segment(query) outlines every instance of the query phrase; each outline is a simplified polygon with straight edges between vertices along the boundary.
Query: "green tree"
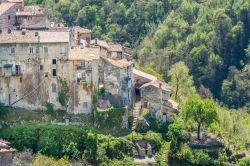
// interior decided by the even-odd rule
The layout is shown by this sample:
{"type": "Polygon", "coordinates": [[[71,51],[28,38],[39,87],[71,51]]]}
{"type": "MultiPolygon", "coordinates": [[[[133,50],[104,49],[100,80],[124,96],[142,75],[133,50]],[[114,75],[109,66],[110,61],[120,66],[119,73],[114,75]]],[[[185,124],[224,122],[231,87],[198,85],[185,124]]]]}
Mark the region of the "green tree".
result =
{"type": "Polygon", "coordinates": [[[3,105],[5,104],[0,103],[0,119],[2,119],[6,116],[7,112],[7,110],[5,106],[3,105]]]}
{"type": "Polygon", "coordinates": [[[189,71],[188,67],[183,63],[185,62],[178,62],[172,66],[169,72],[170,82],[171,87],[172,85],[173,93],[173,99],[181,103],[188,97],[196,94],[196,90],[193,84],[194,84],[192,76],[189,75],[189,71]]]}
{"type": "Polygon", "coordinates": [[[200,141],[200,131],[202,126],[209,126],[214,122],[218,121],[218,118],[217,109],[213,101],[212,101],[208,99],[203,100],[198,97],[190,97],[185,103],[182,108],[183,114],[185,118],[186,121],[192,121],[196,123],[197,125],[197,137],[200,141]]]}

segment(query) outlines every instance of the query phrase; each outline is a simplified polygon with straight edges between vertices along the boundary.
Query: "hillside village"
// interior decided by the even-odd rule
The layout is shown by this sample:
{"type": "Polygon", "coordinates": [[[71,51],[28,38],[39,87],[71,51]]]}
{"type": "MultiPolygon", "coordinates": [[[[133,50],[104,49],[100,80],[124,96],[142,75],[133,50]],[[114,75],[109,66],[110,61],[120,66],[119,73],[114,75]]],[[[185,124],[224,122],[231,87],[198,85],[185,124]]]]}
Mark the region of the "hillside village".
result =
{"type": "Polygon", "coordinates": [[[133,1],[113,0],[82,0],[61,0],[57,1],[33,0],[0,0],[0,166],[48,166],[57,165],[74,166],[83,165],[122,166],[155,165],[163,166],[170,165],[205,165],[209,166],[226,165],[246,166],[250,164],[250,108],[249,101],[250,93],[249,74],[250,46],[249,42],[250,4],[247,0],[226,2],[222,1],[184,1],[144,0],[133,1]]]}
{"type": "Polygon", "coordinates": [[[23,1],[7,1],[1,3],[0,7],[1,11],[0,38],[0,47],[1,59],[0,72],[1,92],[0,101],[12,107],[21,107],[29,109],[41,109],[46,101],[54,104],[58,108],[66,107],[68,113],[81,114],[90,114],[92,109],[92,95],[95,89],[104,88],[110,95],[109,101],[113,105],[120,107],[132,107],[137,99],[141,100],[142,106],[151,109],[152,113],[157,119],[166,121],[167,119],[171,119],[171,114],[177,110],[177,104],[170,99],[171,93],[171,88],[167,84],[156,79],[155,77],[141,71],[134,70],[134,62],[132,56],[132,50],[119,44],[109,43],[105,41],[91,38],[91,30],[78,27],[67,28],[60,24],[50,23],[38,6],[24,6],[23,1]],[[66,103],[60,103],[58,94],[62,89],[62,82],[66,82],[68,89],[66,103]]]}

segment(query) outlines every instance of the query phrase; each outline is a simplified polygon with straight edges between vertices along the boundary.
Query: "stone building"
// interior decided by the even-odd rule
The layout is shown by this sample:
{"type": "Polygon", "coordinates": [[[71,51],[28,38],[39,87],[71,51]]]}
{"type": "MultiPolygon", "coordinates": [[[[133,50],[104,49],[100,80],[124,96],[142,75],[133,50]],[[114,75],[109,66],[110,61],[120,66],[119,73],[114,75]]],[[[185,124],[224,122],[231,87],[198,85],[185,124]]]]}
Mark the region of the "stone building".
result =
{"type": "MultiPolygon", "coordinates": [[[[68,112],[75,113],[91,113],[92,105],[92,94],[95,89],[102,87],[109,93],[114,96],[119,106],[128,106],[132,104],[132,68],[133,62],[121,57],[115,60],[107,57],[108,52],[95,45],[87,45],[83,48],[82,45],[75,45],[74,29],[63,30],[31,31],[26,30],[18,31],[3,31],[0,35],[0,101],[8,105],[33,109],[42,108],[45,102],[53,103],[58,108],[63,107],[59,102],[59,93],[61,89],[62,80],[66,82],[69,88],[69,95],[66,105],[68,112]]],[[[84,35],[89,36],[89,34],[84,35]]]]}
{"type": "Polygon", "coordinates": [[[178,113],[178,103],[177,103],[170,99],[172,93],[171,88],[167,83],[158,80],[156,77],[141,71],[134,69],[133,70],[133,77],[135,89],[135,95],[137,96],[137,100],[141,101],[141,105],[143,108],[147,108],[150,110],[151,116],[156,118],[159,121],[164,121],[162,122],[171,121],[174,119],[174,115],[178,113]]]}
{"type": "Polygon", "coordinates": [[[50,26],[50,24],[47,18],[44,14],[42,10],[41,10],[39,6],[24,6],[23,8],[18,10],[16,13],[16,26],[21,29],[37,30],[41,30],[48,29],[50,26]]]}
{"type": "Polygon", "coordinates": [[[43,31],[39,32],[25,31],[20,31],[2,32],[0,35],[0,93],[1,91],[0,100],[6,104],[27,108],[41,108],[43,102],[48,101],[53,103],[57,103],[57,90],[58,74],[63,76],[63,72],[59,71],[61,65],[59,62],[64,59],[67,59],[69,47],[69,32],[53,32],[43,31]],[[20,99],[22,100],[16,103],[14,103],[20,99]]]}
{"type": "Polygon", "coordinates": [[[16,9],[15,3],[3,2],[4,3],[0,3],[0,28],[1,30],[6,29],[12,29],[16,19],[15,17],[16,9]]]}

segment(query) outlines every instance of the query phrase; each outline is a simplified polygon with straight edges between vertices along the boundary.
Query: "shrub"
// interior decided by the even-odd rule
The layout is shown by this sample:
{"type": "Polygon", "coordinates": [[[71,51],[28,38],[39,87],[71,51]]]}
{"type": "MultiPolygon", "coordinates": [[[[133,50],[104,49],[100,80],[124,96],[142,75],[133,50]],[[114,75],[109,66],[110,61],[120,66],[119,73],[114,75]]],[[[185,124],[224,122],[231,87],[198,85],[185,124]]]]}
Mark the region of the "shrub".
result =
{"type": "Polygon", "coordinates": [[[237,166],[249,166],[250,164],[250,158],[248,157],[249,158],[245,158],[241,160],[237,163],[237,166]]]}
{"type": "Polygon", "coordinates": [[[90,127],[84,127],[84,128],[72,126],[45,125],[19,125],[16,127],[5,131],[5,138],[11,142],[12,146],[16,148],[21,151],[24,149],[32,149],[34,153],[39,152],[43,154],[48,156],[59,157],[68,156],[72,158],[78,159],[82,156],[84,151],[88,154],[88,160],[94,162],[96,153],[97,149],[97,138],[96,134],[92,131],[90,127]]]}
{"type": "Polygon", "coordinates": [[[107,111],[103,112],[96,112],[95,117],[95,121],[99,128],[104,129],[112,129],[117,128],[115,129],[120,129],[122,124],[124,113],[125,115],[126,109],[127,108],[119,108],[109,107],[107,111]]]}
{"type": "Polygon", "coordinates": [[[3,103],[0,103],[0,119],[2,119],[6,116],[7,112],[7,110],[3,103]]]}
{"type": "Polygon", "coordinates": [[[71,162],[66,158],[62,158],[57,160],[57,159],[50,157],[49,157],[42,155],[37,155],[35,159],[31,164],[31,166],[72,166],[71,162]]]}

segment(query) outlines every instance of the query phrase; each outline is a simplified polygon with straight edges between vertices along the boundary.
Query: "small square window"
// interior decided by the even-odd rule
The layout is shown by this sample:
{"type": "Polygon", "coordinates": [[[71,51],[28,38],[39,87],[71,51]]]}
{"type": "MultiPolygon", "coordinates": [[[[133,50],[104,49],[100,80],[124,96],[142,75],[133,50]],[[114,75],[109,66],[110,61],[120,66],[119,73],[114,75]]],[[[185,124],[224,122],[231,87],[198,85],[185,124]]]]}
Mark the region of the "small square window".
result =
{"type": "Polygon", "coordinates": [[[37,46],[36,49],[36,53],[39,53],[39,46],[37,46]]]}
{"type": "Polygon", "coordinates": [[[43,65],[40,65],[40,71],[43,71],[43,67],[44,69],[43,65]]]}
{"type": "Polygon", "coordinates": [[[44,47],[44,53],[47,54],[48,52],[48,47],[44,47]]]}
{"type": "Polygon", "coordinates": [[[52,71],[52,75],[55,76],[57,76],[57,72],[56,69],[53,69],[52,71]]]}
{"type": "Polygon", "coordinates": [[[53,59],[52,62],[52,64],[56,64],[56,59],[53,59]]]}
{"type": "Polygon", "coordinates": [[[32,53],[33,55],[33,47],[30,47],[29,51],[31,55],[32,53]]]}
{"type": "Polygon", "coordinates": [[[11,54],[15,54],[15,48],[11,48],[11,54]]]}

